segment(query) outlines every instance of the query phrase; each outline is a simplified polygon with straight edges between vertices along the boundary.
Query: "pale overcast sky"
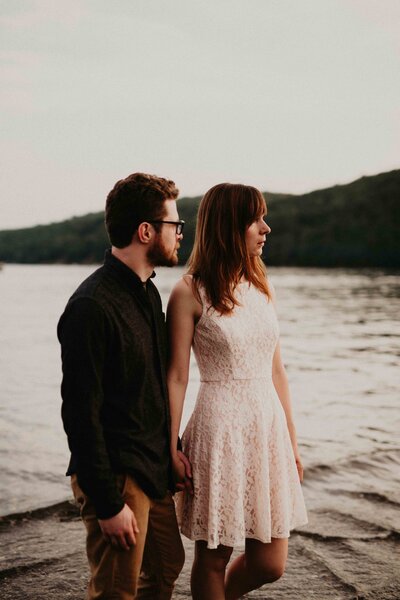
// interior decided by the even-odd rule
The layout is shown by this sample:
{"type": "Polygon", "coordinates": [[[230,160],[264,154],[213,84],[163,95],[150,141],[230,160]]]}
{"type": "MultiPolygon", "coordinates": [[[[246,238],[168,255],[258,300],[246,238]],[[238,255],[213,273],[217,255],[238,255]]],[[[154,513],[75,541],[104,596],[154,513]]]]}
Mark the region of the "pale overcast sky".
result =
{"type": "Polygon", "coordinates": [[[138,170],[173,178],[184,196],[201,194],[218,181],[236,181],[253,184],[264,190],[298,193],[356,179],[360,176],[400,167],[400,0],[71,0],[0,0],[1,28],[1,130],[0,229],[31,226],[103,209],[106,194],[118,179],[138,170]]]}

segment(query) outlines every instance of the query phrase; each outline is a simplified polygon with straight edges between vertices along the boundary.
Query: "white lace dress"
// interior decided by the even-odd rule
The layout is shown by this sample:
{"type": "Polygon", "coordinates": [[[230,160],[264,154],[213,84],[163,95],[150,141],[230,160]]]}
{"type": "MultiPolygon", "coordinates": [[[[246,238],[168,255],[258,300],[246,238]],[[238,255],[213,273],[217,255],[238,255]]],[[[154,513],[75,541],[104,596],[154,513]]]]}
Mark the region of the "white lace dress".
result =
{"type": "Polygon", "coordinates": [[[241,305],[235,308],[232,314],[222,316],[213,309],[209,309],[204,292],[200,289],[203,305],[203,313],[195,328],[193,347],[200,372],[201,384],[195,407],[182,437],[183,448],[192,463],[194,487],[194,495],[178,494],[177,509],[183,535],[193,540],[207,540],[209,548],[215,548],[220,544],[231,546],[242,545],[247,537],[270,543],[271,538],[288,538],[292,528],[307,523],[306,511],[284,412],[272,382],[272,360],[279,333],[278,324],[273,304],[256,288],[245,283],[237,287],[237,297],[241,305]]]}

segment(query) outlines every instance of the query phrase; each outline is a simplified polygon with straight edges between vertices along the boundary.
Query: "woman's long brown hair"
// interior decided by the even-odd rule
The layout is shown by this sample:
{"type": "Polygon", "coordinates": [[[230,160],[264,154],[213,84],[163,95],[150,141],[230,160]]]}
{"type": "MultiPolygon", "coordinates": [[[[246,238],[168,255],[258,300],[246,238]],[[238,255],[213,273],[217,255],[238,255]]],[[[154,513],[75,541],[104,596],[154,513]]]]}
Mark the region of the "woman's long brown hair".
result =
{"type": "Polygon", "coordinates": [[[222,314],[230,313],[238,303],[233,291],[242,277],[270,298],[265,266],[260,256],[250,256],[246,245],[245,236],[247,228],[261,216],[266,213],[266,203],[260,191],[253,187],[240,184],[221,183],[211,188],[202,198],[198,212],[195,239],[193,249],[188,261],[188,271],[193,277],[193,282],[196,290],[199,283],[203,286],[212,307],[222,314]]]}

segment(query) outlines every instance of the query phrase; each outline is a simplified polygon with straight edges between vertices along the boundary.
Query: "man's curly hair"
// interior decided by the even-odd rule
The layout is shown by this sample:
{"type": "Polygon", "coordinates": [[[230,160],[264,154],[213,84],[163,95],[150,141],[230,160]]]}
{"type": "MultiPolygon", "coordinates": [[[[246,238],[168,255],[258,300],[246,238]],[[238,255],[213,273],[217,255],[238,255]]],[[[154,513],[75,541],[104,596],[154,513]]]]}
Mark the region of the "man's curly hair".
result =
{"type": "Polygon", "coordinates": [[[140,224],[145,221],[161,220],[165,214],[164,201],[171,199],[177,199],[179,192],[173,181],[143,173],[134,173],[123,179],[118,181],[107,196],[105,212],[105,225],[111,244],[118,248],[123,248],[129,245],[135,232],[140,224]]]}

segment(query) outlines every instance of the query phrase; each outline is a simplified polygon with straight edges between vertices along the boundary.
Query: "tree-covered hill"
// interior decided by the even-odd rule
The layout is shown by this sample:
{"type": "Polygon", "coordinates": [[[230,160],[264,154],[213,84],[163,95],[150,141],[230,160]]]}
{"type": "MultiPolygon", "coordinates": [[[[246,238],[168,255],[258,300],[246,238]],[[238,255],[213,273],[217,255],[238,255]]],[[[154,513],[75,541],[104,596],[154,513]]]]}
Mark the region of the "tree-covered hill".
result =
{"type": "Polygon", "coordinates": [[[347,185],[340,185],[298,196],[278,199],[272,198],[269,204],[269,223],[272,229],[268,245],[267,260],[270,264],[281,265],[328,266],[367,266],[400,267],[400,169],[373,176],[363,177],[347,185]]]}
{"type": "MultiPolygon", "coordinates": [[[[272,265],[332,266],[363,266],[400,267],[400,169],[373,176],[363,177],[349,184],[319,190],[302,195],[290,195],[265,193],[268,206],[268,222],[272,229],[266,247],[266,261],[272,265]]],[[[108,242],[103,223],[103,213],[93,213],[58,223],[16,230],[0,231],[0,261],[19,263],[101,263],[108,242]]],[[[200,197],[180,199],[178,205],[180,216],[186,221],[185,232],[180,251],[181,262],[186,262],[192,246],[197,212],[200,197]]]]}

